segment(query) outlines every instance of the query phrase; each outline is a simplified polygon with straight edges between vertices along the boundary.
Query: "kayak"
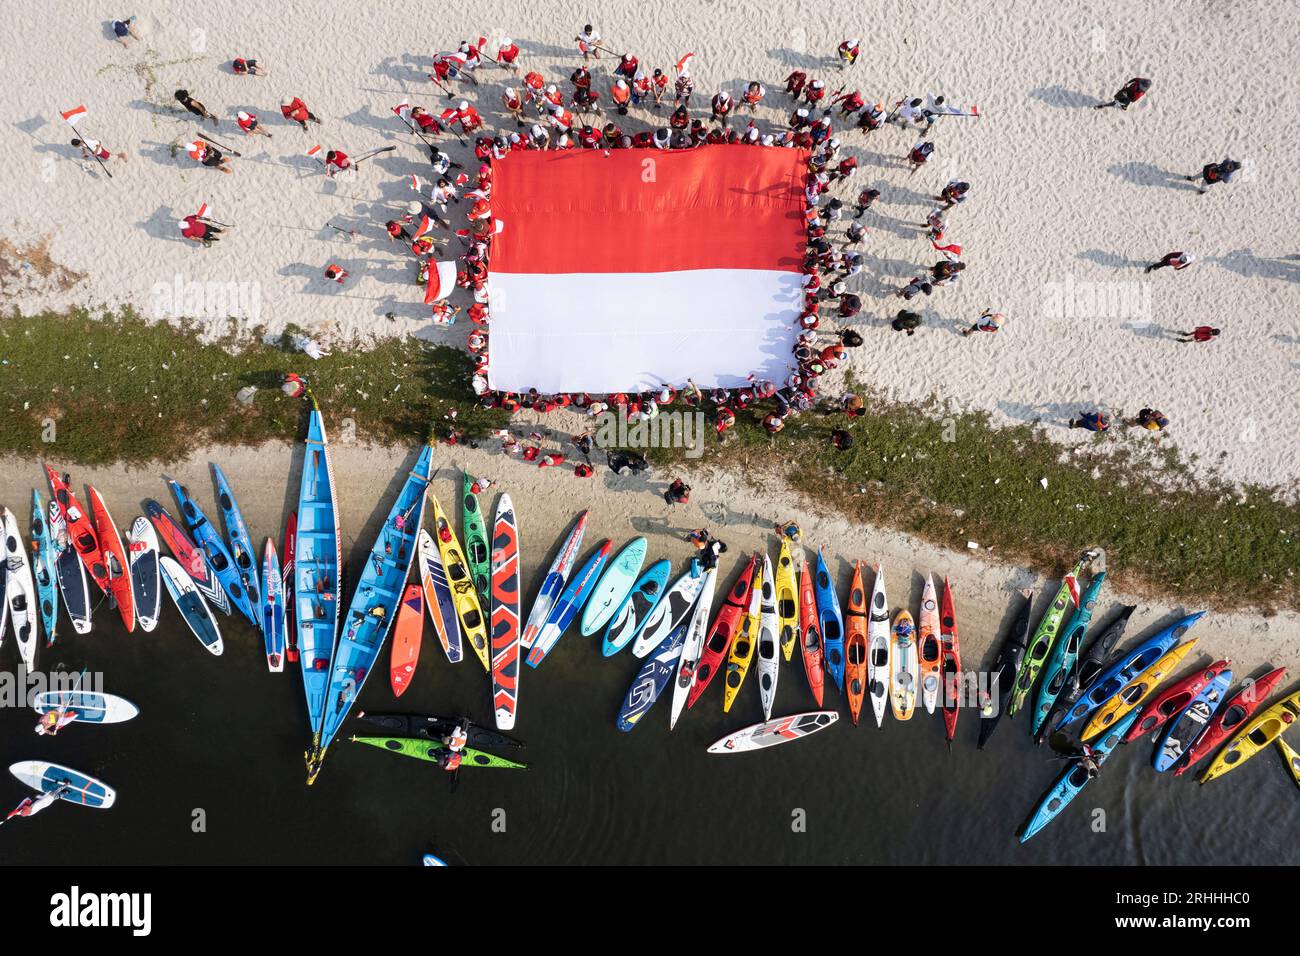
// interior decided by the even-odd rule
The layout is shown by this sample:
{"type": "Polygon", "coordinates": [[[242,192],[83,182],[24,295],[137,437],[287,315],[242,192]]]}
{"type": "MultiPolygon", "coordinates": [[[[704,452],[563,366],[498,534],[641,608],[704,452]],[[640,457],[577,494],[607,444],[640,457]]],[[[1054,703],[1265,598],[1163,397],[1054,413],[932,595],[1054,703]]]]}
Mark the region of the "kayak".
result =
{"type": "Polygon", "coordinates": [[[429,493],[434,522],[434,538],[439,550],[442,566],[451,590],[452,601],[455,607],[462,639],[467,641],[486,671],[490,673],[486,623],[470,568],[436,496],[429,493]]]}
{"type": "Polygon", "coordinates": [[[45,465],[52,492],[52,502],[59,509],[70,544],[82,562],[86,572],[101,591],[108,592],[107,571],[102,561],[102,552],[96,531],[89,512],[79,502],[73,494],[68,481],[49,465],[45,465]]]}
{"type": "Polygon", "coordinates": [[[933,714],[938,701],[940,686],[941,648],[938,632],[939,627],[937,597],[932,574],[927,574],[917,621],[918,673],[922,702],[928,714],[933,714]]]}
{"type": "Polygon", "coordinates": [[[581,636],[591,636],[612,618],[634,586],[646,556],[647,540],[643,537],[638,537],[629,542],[613,559],[609,560],[590,593],[582,612],[580,623],[581,636]]]}
{"type": "Polygon", "coordinates": [[[32,497],[31,563],[43,629],[46,636],[46,647],[55,643],[57,624],[59,587],[56,581],[56,550],[46,522],[45,507],[38,491],[33,490],[32,497]]]}
{"type": "Polygon", "coordinates": [[[44,691],[33,698],[33,710],[42,715],[51,712],[75,712],[77,723],[100,724],[120,723],[131,720],[139,714],[139,708],[131,702],[115,695],[81,690],[44,691]]]}
{"type": "Polygon", "coordinates": [[[941,670],[943,691],[942,708],[946,739],[950,746],[954,739],[957,721],[963,699],[960,651],[952,591],[947,577],[945,575],[940,607],[940,630],[942,650],[941,670]]]}
{"type": "Polygon", "coordinates": [[[323,417],[313,397],[306,438],[298,501],[294,548],[294,615],[297,625],[297,642],[310,728],[314,737],[320,726],[329,679],[329,667],[337,638],[342,569],[341,544],[336,489],[323,417]]]}
{"type": "Polygon", "coordinates": [[[38,639],[39,615],[26,547],[21,536],[15,515],[7,508],[0,508],[0,524],[3,528],[3,544],[4,566],[3,598],[8,611],[9,622],[24,666],[29,672],[34,670],[38,639]]]}
{"type": "Polygon", "coordinates": [[[169,556],[161,556],[159,562],[161,581],[192,632],[204,647],[215,656],[223,653],[223,644],[217,623],[199,591],[179,563],[169,556]]]}
{"type": "Polygon", "coordinates": [[[668,589],[646,618],[632,645],[632,654],[639,658],[643,658],[662,643],[664,639],[681,624],[686,623],[704,584],[704,575],[698,559],[693,558],[688,568],[668,589]]]}
{"type": "Polygon", "coordinates": [[[789,538],[782,536],[775,573],[775,592],[780,632],[780,642],[783,656],[786,662],[790,661],[800,633],[799,582],[789,538]]]}
{"type": "Polygon", "coordinates": [[[1186,748],[1186,757],[1174,772],[1175,777],[1181,776],[1195,764],[1211,753],[1265,703],[1286,676],[1287,669],[1281,666],[1255,680],[1249,680],[1233,695],[1227,699],[1207,724],[1204,731],[1186,748]]]}
{"type": "Polygon", "coordinates": [[[811,692],[818,707],[823,705],[825,675],[822,643],[816,612],[815,596],[811,571],[807,560],[801,562],[799,610],[800,620],[800,643],[805,672],[811,692]]]}
{"type": "Polygon", "coordinates": [[[11,774],[24,784],[41,793],[47,793],[63,787],[59,798],[64,801],[92,808],[105,809],[112,807],[116,798],[116,793],[112,788],[95,778],[59,764],[35,760],[15,762],[9,766],[11,774]]]}
{"type": "Polygon", "coordinates": [[[1032,592],[1026,589],[1021,591],[1024,601],[1007,637],[1001,647],[991,672],[990,689],[981,693],[980,727],[977,748],[982,750],[1006,711],[1015,686],[1015,676],[1018,671],[1026,646],[1032,601],[1032,592]]]}
{"type": "Polygon", "coordinates": [[[1212,680],[1205,684],[1193,699],[1176,716],[1169,720],[1162,738],[1155,751],[1153,762],[1157,772],[1167,771],[1181,758],[1188,747],[1205,729],[1216,709],[1224,699],[1233,679],[1233,672],[1229,669],[1224,669],[1212,680]]]}
{"type": "Polygon", "coordinates": [[[756,565],[754,576],[749,586],[749,595],[745,613],[731,645],[727,660],[724,682],[723,712],[728,713],[747,674],[753,658],[760,618],[762,590],[765,583],[764,574],[770,567],[764,554],[764,565],[756,565]]]}
{"type": "Polygon", "coordinates": [[[859,559],[855,564],[845,611],[845,633],[846,691],[852,724],[857,726],[866,689],[868,630],[867,602],[863,577],[863,562],[859,559]]]}
{"type": "Polygon", "coordinates": [[[1094,637],[1075,667],[1068,673],[1065,683],[1048,716],[1042,723],[1035,738],[1036,743],[1041,744],[1052,728],[1057,726],[1062,716],[1071,709],[1083,692],[1113,660],[1113,653],[1125,630],[1129,619],[1136,605],[1122,606],[1119,613],[1098,636],[1094,637]]]}
{"type": "MultiPolygon", "coordinates": [[[[258,625],[256,612],[250,604],[241,580],[241,575],[227,547],[214,527],[190,496],[186,488],[173,479],[168,478],[168,484],[177,503],[181,516],[197,548],[201,550],[204,560],[229,599],[231,606],[242,613],[254,626],[258,625]]],[[[300,502],[300,515],[303,510],[300,502]]]]}
{"type": "Polygon", "coordinates": [[[228,598],[202,553],[165,509],[155,500],[148,498],[145,502],[145,513],[153,525],[158,535],[211,607],[225,614],[230,614],[230,604],[228,598]]]}
{"type": "Polygon", "coordinates": [[[918,673],[918,666],[915,629],[911,615],[907,610],[900,610],[894,620],[892,632],[890,684],[890,696],[893,715],[898,721],[910,720],[915,708],[918,673]]]}
{"type": "Polygon", "coordinates": [[[268,536],[263,551],[261,610],[261,626],[269,673],[282,673],[284,668],[285,634],[285,605],[283,576],[273,542],[268,536]]]}
{"type": "Polygon", "coordinates": [[[693,682],[687,700],[687,707],[691,708],[707,688],[730,649],[747,608],[752,583],[759,572],[756,554],[749,561],[729,591],[707,637],[695,669],[693,682]]]}
{"type": "Polygon", "coordinates": [[[473,490],[474,480],[467,470],[462,471],[462,529],[465,551],[466,562],[472,577],[480,607],[488,607],[490,603],[490,560],[486,525],[477,496],[473,490]]]}
{"type": "Polygon", "coordinates": [[[448,864],[435,855],[430,853],[422,854],[422,865],[425,866],[446,867],[448,864]]]}
{"type": "Polygon", "coordinates": [[[775,697],[779,675],[780,655],[779,633],[780,621],[777,608],[773,569],[768,556],[764,553],[764,562],[757,643],[757,671],[761,703],[765,720],[770,719],[775,697]]]}
{"type": "Polygon", "coordinates": [[[889,695],[891,664],[890,620],[886,592],[885,579],[882,567],[878,562],[874,570],[874,581],[868,623],[868,660],[867,669],[868,691],[878,728],[882,726],[889,695]]]}
{"type": "Polygon", "coordinates": [[[1008,716],[1014,716],[1024,704],[1039,672],[1050,652],[1069,608],[1077,604],[1078,592],[1078,577],[1092,556],[1091,552],[1084,552],[1066,574],[1051,604],[1041,620],[1029,642],[1016,677],[1014,689],[1008,709],[1008,716]]]}
{"type": "Polygon", "coordinates": [[[1300,787],[1300,754],[1290,747],[1282,737],[1278,737],[1275,742],[1285,764],[1297,786],[1300,787]]]}
{"type": "Polygon", "coordinates": [[[127,546],[130,574],[137,621],[144,632],[152,632],[157,625],[161,606],[162,588],[158,563],[160,548],[158,538],[151,523],[144,516],[138,516],[134,520],[127,534],[127,546]]]}
{"type": "Polygon", "coordinates": [[[412,584],[406,586],[394,628],[392,647],[390,653],[390,686],[395,698],[400,698],[409,687],[417,665],[422,637],[424,609],[424,594],[420,585],[412,584]]]}
{"type": "Polygon", "coordinates": [[[801,739],[828,727],[837,721],[839,716],[836,711],[813,711],[788,716],[751,725],[721,738],[708,747],[707,752],[719,754],[736,753],[757,750],[801,739]]]}
{"type": "Polygon", "coordinates": [[[128,633],[133,633],[136,625],[135,603],[129,561],[118,530],[102,498],[93,486],[88,486],[88,499],[97,534],[102,550],[101,561],[106,570],[110,606],[115,605],[128,633]]]}
{"type": "Polygon", "coordinates": [[[1205,612],[1197,612],[1175,622],[1119,654],[1082,692],[1078,701],[1063,716],[1055,729],[1059,730],[1087,716],[1106,703],[1171,648],[1205,612]]]}
{"type": "Polygon", "coordinates": [[[296,549],[297,515],[294,511],[289,513],[282,542],[281,583],[281,599],[284,611],[285,657],[288,662],[296,663],[299,659],[294,613],[294,560],[296,549]]]}
{"type": "Polygon", "coordinates": [[[1036,736],[1044,725],[1057,699],[1075,668],[1088,625],[1091,621],[1096,605],[1098,595],[1105,580],[1106,572],[1103,568],[1094,575],[1079,600],[1079,604],[1058,637],[1043,668],[1031,718],[1031,734],[1036,736]]]}
{"type": "Polygon", "coordinates": [[[1219,753],[1198,779],[1201,784],[1207,783],[1229,772],[1264,750],[1285,732],[1295,726],[1300,718],[1300,689],[1282,698],[1248,721],[1219,753]]]}
{"type": "Polygon", "coordinates": [[[690,623],[683,620],[661,643],[648,658],[633,679],[616,719],[616,725],[620,731],[627,732],[632,730],[658,699],[669,682],[681,656],[683,643],[690,623]]]}
{"type": "Polygon", "coordinates": [[[1080,735],[1081,740],[1086,741],[1098,735],[1126,713],[1139,707],[1155,690],[1160,683],[1176,670],[1186,656],[1196,645],[1198,638],[1194,638],[1173,647],[1134,678],[1093,714],[1080,735]]]}
{"type": "Polygon", "coordinates": [[[619,652],[636,638],[664,596],[668,578],[671,573],[671,561],[664,559],[654,563],[642,573],[609,620],[602,644],[602,655],[608,657],[619,652]]]}
{"type": "MultiPolygon", "coordinates": [[[[259,579],[255,547],[243,516],[223,471],[217,463],[211,463],[217,495],[217,503],[221,511],[229,549],[249,602],[254,607],[261,608],[261,583],[259,579]]],[[[262,627],[261,617],[259,614],[254,626],[262,627]]]]}
{"type": "Polygon", "coordinates": [[[529,652],[527,663],[532,667],[537,667],[563,635],[592,591],[612,549],[612,541],[605,538],[577,574],[571,577],[548,615],[529,652]]]}
{"type": "Polygon", "coordinates": [[[584,510],[562,544],[544,579],[538,594],[533,603],[527,621],[521,634],[520,643],[523,648],[530,649],[562,591],[579,553],[589,514],[584,510]]]}
{"type": "MultiPolygon", "coordinates": [[[[437,763],[441,752],[447,749],[443,742],[411,738],[375,737],[364,737],[352,736],[351,741],[365,744],[416,759],[437,763]]],[[[462,767],[476,767],[506,769],[527,769],[527,765],[468,747],[461,749],[462,767]]]]}
{"type": "MultiPolygon", "coordinates": [[[[1090,779],[1080,760],[1076,758],[1038,805],[1020,836],[1020,843],[1025,843],[1057,816],[1080,793],[1090,779]]],[[[1123,740],[1124,735],[1136,718],[1136,713],[1130,712],[1122,718],[1092,747],[1094,758],[1100,767],[1123,740]]]]}
{"type": "Polygon", "coordinates": [[[690,617],[683,643],[675,678],[670,716],[670,731],[674,728],[693,685],[697,665],[703,649],[715,594],[717,572],[716,566],[708,569],[705,573],[699,596],[690,617]]]}
{"type": "Polygon", "coordinates": [[[1223,659],[1176,682],[1153,698],[1142,708],[1136,721],[1126,738],[1126,742],[1131,742],[1146,734],[1153,734],[1174,716],[1179,714],[1209,686],[1215,683],[1221,675],[1227,675],[1221,686],[1224,691],[1231,680],[1231,660],[1223,659]]]}
{"type": "Polygon", "coordinates": [[[517,520],[511,496],[504,493],[499,496],[493,523],[490,559],[491,581],[491,650],[492,656],[491,679],[497,729],[508,730],[513,728],[517,715],[520,669],[519,653],[520,623],[520,556],[517,520]]]}
{"type": "Polygon", "coordinates": [[[337,734],[372,671],[395,619],[415,553],[417,531],[421,527],[430,477],[432,446],[426,444],[407,476],[367,556],[347,610],[341,620],[342,630],[330,662],[329,683],[319,728],[307,757],[307,777],[309,785],[316,778],[329,746],[337,734]]]}
{"type": "Polygon", "coordinates": [[[421,528],[417,535],[417,560],[421,575],[424,603],[449,663],[459,663],[463,654],[459,621],[456,612],[452,591],[444,570],[440,554],[427,530],[421,528]]]}
{"type": "Polygon", "coordinates": [[[357,718],[382,728],[395,736],[418,736],[436,740],[441,740],[453,731],[456,725],[466,729],[468,743],[476,747],[524,747],[523,741],[462,719],[435,715],[401,714],[358,712],[357,718]]]}
{"type": "Polygon", "coordinates": [[[87,634],[91,628],[91,595],[85,567],[69,539],[65,519],[56,501],[50,500],[48,507],[48,534],[54,553],[54,566],[63,605],[76,634],[87,634]]]}
{"type": "Polygon", "coordinates": [[[824,666],[836,687],[842,692],[844,685],[844,634],[842,617],[834,584],[820,548],[814,575],[814,586],[819,626],[821,635],[824,666]]]}

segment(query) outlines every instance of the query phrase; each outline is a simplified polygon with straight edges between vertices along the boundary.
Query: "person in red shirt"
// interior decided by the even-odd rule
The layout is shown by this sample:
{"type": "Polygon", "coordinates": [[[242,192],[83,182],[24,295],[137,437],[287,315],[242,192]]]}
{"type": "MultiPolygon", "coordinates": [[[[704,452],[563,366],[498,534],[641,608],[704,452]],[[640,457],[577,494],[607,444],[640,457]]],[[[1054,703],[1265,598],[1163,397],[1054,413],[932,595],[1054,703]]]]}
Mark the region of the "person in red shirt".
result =
{"type": "Polygon", "coordinates": [[[219,239],[222,229],[205,222],[196,215],[190,215],[177,222],[184,237],[193,241],[200,242],[206,247],[219,239]]]}
{"type": "Polygon", "coordinates": [[[1221,331],[1220,329],[1208,326],[1199,326],[1188,332],[1177,332],[1179,342],[1208,342],[1213,340],[1219,336],[1221,331]]]}
{"type": "Polygon", "coordinates": [[[499,43],[496,61],[499,66],[516,74],[519,68],[517,62],[520,52],[518,45],[508,38],[503,38],[499,43]]]}
{"type": "Polygon", "coordinates": [[[802,92],[807,79],[806,73],[797,70],[790,73],[787,77],[785,82],[787,94],[793,99],[798,99],[802,92]]]}
{"type": "Polygon", "coordinates": [[[311,112],[303,101],[297,97],[287,97],[281,100],[281,112],[284,117],[300,124],[304,131],[308,130],[308,122],[310,121],[320,125],[321,121],[311,112]]]}
{"type": "Polygon", "coordinates": [[[580,463],[575,466],[573,474],[575,478],[586,478],[591,477],[594,473],[594,469],[590,464],[584,463],[580,463]]]}
{"type": "Polygon", "coordinates": [[[244,133],[251,135],[256,134],[270,137],[273,135],[264,129],[261,125],[256,115],[240,110],[237,114],[237,124],[244,133]]]}
{"type": "Polygon", "coordinates": [[[1155,270],[1171,266],[1175,271],[1180,271],[1195,262],[1195,256],[1191,253],[1180,251],[1175,251],[1167,254],[1160,260],[1145,267],[1144,272],[1149,273],[1155,270]]]}
{"type": "Polygon", "coordinates": [[[327,152],[325,162],[325,172],[331,178],[339,172],[345,171],[353,167],[350,159],[345,152],[335,150],[331,150],[327,152]]]}
{"type": "Polygon", "coordinates": [[[324,277],[342,285],[349,276],[349,274],[339,266],[331,263],[324,269],[324,277]]]}

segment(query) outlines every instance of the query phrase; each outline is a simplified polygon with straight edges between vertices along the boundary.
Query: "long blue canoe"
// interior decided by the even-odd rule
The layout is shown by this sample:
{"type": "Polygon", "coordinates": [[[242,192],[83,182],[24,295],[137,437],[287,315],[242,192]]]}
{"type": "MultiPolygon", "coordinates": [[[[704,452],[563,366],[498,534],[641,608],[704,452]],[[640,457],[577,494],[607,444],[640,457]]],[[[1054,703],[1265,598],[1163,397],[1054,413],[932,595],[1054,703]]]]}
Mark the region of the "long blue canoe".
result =
{"type": "MultiPolygon", "coordinates": [[[[321,727],[315,749],[308,759],[308,783],[315,779],[327,750],[360,693],[392,626],[416,550],[416,537],[421,526],[430,474],[432,446],[426,445],[408,476],[369,553],[342,624],[342,633],[333,656],[321,727]]],[[[301,509],[299,515],[299,536],[302,540],[301,509]]]]}

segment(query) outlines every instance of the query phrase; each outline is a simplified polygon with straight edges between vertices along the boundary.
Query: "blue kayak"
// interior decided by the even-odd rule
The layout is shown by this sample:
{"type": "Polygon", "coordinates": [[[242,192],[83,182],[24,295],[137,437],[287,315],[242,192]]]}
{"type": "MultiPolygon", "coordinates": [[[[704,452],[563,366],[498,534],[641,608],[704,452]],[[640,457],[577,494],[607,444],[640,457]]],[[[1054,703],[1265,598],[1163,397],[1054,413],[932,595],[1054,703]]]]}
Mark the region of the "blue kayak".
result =
{"type": "Polygon", "coordinates": [[[316,750],[308,759],[308,783],[314,780],[327,749],[342,725],[372,670],[394,621],[416,550],[416,537],[421,526],[430,476],[432,446],[425,445],[382,526],[368,556],[342,623],[342,632],[332,658],[328,690],[316,750]]]}
{"type": "MultiPolygon", "coordinates": [[[[237,502],[222,470],[216,463],[211,463],[217,494],[217,503],[222,512],[224,525],[231,555],[240,575],[240,580],[253,606],[260,609],[261,593],[256,554],[249,532],[237,502]]],[[[262,623],[260,614],[256,623],[261,629],[262,623]]]]}
{"type": "Polygon", "coordinates": [[[1196,612],[1177,621],[1120,654],[1113,664],[1103,671],[1083,693],[1073,707],[1064,715],[1056,726],[1057,730],[1086,717],[1105,704],[1137,676],[1166,653],[1206,612],[1196,612]]]}
{"type": "Polygon", "coordinates": [[[820,548],[815,568],[814,583],[815,600],[822,637],[824,663],[839,690],[843,692],[845,671],[843,620],[833,581],[820,548]]]}
{"type": "Polygon", "coordinates": [[[45,508],[39,492],[32,489],[32,513],[31,534],[32,538],[31,565],[47,647],[55,643],[58,607],[58,587],[56,583],[56,556],[54,543],[46,525],[45,508]]]}
{"type": "Polygon", "coordinates": [[[634,678],[616,720],[618,730],[626,732],[631,731],[657,700],[670,681],[683,651],[683,645],[689,626],[689,621],[683,621],[658,645],[648,657],[634,678]]]}
{"type": "Polygon", "coordinates": [[[609,621],[604,638],[602,651],[604,656],[611,656],[624,648],[637,636],[664,595],[666,586],[671,570],[671,561],[664,559],[653,564],[637,580],[609,621]]]}
{"type": "MultiPolygon", "coordinates": [[[[1080,761],[1076,759],[1044,797],[1034,812],[1019,839],[1022,844],[1031,838],[1059,814],[1081,791],[1090,779],[1080,761]]],[[[1136,709],[1127,714],[1092,744],[1093,753],[1098,765],[1102,765],[1123,739],[1137,717],[1136,709]]]]}
{"type": "Polygon", "coordinates": [[[1158,772],[1165,772],[1172,768],[1204,730],[1213,715],[1223,701],[1232,682],[1233,670],[1225,668],[1203,687],[1199,693],[1176,715],[1169,721],[1154,755],[1154,769],[1158,772]]]}
{"type": "Polygon", "coordinates": [[[241,581],[241,576],[232,556],[215,528],[209,521],[183,485],[171,478],[166,480],[176,500],[182,518],[195,544],[203,553],[207,564],[231,602],[255,627],[259,626],[258,616],[241,581]]]}
{"type": "Polygon", "coordinates": [[[575,617],[595,586],[599,574],[604,567],[612,548],[612,541],[606,538],[578,572],[572,576],[549,613],[530,650],[527,659],[529,666],[536,668],[558,641],[575,617]]]}

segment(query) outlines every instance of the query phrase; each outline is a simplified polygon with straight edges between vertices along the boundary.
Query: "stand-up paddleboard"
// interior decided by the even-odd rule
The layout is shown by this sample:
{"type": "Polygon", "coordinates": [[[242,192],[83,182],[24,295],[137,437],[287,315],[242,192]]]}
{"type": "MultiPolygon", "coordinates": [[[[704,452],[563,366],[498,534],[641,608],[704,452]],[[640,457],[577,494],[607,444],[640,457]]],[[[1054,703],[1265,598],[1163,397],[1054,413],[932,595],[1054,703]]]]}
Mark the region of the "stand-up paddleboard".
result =
{"type": "Polygon", "coordinates": [[[206,649],[215,656],[223,653],[223,645],[217,623],[206,603],[183,568],[170,556],[161,556],[159,561],[161,580],[193,634],[206,649]]]}
{"type": "Polygon", "coordinates": [[[19,781],[39,792],[46,793],[62,788],[60,799],[67,802],[93,808],[106,809],[114,805],[116,794],[112,788],[93,777],[58,764],[36,760],[29,760],[10,764],[10,771],[19,781]]]}
{"type": "Polygon", "coordinates": [[[286,603],[283,591],[284,580],[273,541],[268,537],[265,542],[262,561],[261,628],[263,636],[268,668],[271,673],[282,673],[284,668],[286,623],[286,603]]]}
{"type": "Polygon", "coordinates": [[[592,590],[583,609],[580,624],[580,633],[584,636],[590,636],[606,624],[614,614],[634,585],[645,559],[648,543],[645,537],[638,537],[629,542],[607,565],[592,590]]]}
{"type": "Polygon", "coordinates": [[[519,654],[520,624],[520,559],[518,526],[512,499],[504,493],[499,497],[493,523],[490,559],[492,608],[491,615],[491,648],[492,658],[491,677],[497,729],[509,730],[514,727],[518,705],[520,667],[519,654]]]}
{"type": "Polygon", "coordinates": [[[15,515],[7,508],[0,508],[0,525],[3,535],[3,557],[5,565],[4,600],[8,610],[9,628],[14,637],[22,662],[28,671],[34,670],[38,640],[39,611],[25,545],[15,515]]]}
{"type": "Polygon", "coordinates": [[[839,714],[833,711],[815,711],[792,715],[752,725],[728,735],[711,744],[706,752],[720,754],[747,752],[783,744],[802,739],[830,726],[838,720],[839,714]]]}
{"type": "Polygon", "coordinates": [[[823,552],[819,548],[814,578],[814,585],[819,623],[822,639],[824,667],[839,691],[844,691],[844,641],[843,620],[833,579],[824,558],[823,552]]]}
{"type": "Polygon", "coordinates": [[[576,616],[593,589],[612,549],[612,540],[605,539],[578,572],[572,576],[549,613],[528,654],[527,663],[536,668],[555,645],[576,616]]]}
{"type": "Polygon", "coordinates": [[[138,516],[134,520],[127,534],[127,546],[130,565],[130,578],[133,590],[137,620],[142,630],[150,633],[157,625],[161,607],[162,587],[158,561],[160,551],[158,538],[152,525],[146,517],[138,516]]]}
{"type": "Polygon", "coordinates": [[[108,724],[129,721],[138,715],[139,708],[129,700],[110,694],[78,690],[45,691],[35,696],[32,703],[33,709],[41,715],[51,712],[76,713],[76,723],[95,724],[108,724]]]}
{"type": "Polygon", "coordinates": [[[927,573],[917,621],[918,670],[922,703],[927,713],[933,714],[938,703],[940,687],[941,647],[939,636],[939,624],[937,594],[932,575],[927,573]]]}
{"type": "Polygon", "coordinates": [[[824,696],[825,672],[820,626],[818,622],[812,573],[809,563],[805,560],[801,562],[799,575],[800,585],[799,611],[800,617],[800,644],[805,673],[810,690],[818,707],[822,706],[824,696]]]}
{"type": "MultiPolygon", "coordinates": [[[[254,607],[261,608],[261,583],[259,579],[257,554],[244,518],[223,471],[218,464],[212,462],[211,467],[217,494],[216,499],[221,512],[231,555],[250,604],[254,607]]],[[[263,626],[260,613],[254,624],[258,627],[263,626]]]]}
{"type": "Polygon", "coordinates": [[[435,495],[430,494],[434,523],[434,538],[439,550],[443,568],[450,586],[463,638],[470,646],[487,673],[491,671],[486,622],[470,567],[456,539],[452,528],[435,495]]]}
{"type": "Polygon", "coordinates": [[[780,643],[785,662],[790,662],[795,647],[798,643],[800,624],[799,589],[799,573],[794,561],[794,556],[789,538],[782,536],[775,572],[775,592],[780,632],[780,643]]]}
{"type": "Polygon", "coordinates": [[[868,692],[878,728],[882,726],[889,696],[891,673],[892,644],[890,638],[890,620],[883,569],[878,562],[874,570],[874,580],[870,606],[867,636],[868,640],[868,659],[867,670],[868,692]]]}
{"type": "Polygon", "coordinates": [[[145,503],[145,514],[149,518],[162,542],[166,544],[172,555],[185,571],[210,607],[228,616],[231,610],[229,599],[201,550],[196,547],[182,528],[158,502],[149,498],[145,503]]]}
{"type": "Polygon", "coordinates": [[[136,625],[135,601],[129,561],[118,530],[102,498],[93,486],[88,486],[88,499],[102,551],[102,562],[106,570],[108,590],[128,633],[133,633],[136,625]]]}
{"type": "Polygon", "coordinates": [[[910,612],[901,609],[896,616],[892,630],[890,688],[891,707],[895,719],[902,721],[909,720],[915,710],[918,679],[918,666],[916,640],[916,630],[910,612]]]}
{"type": "Polygon", "coordinates": [[[751,587],[758,571],[757,555],[753,555],[727,594],[706,639],[694,672],[694,678],[687,700],[687,708],[693,707],[718,672],[723,659],[727,657],[734,639],[739,630],[749,602],[751,587]]]}
{"type": "Polygon", "coordinates": [[[765,720],[770,719],[775,697],[779,674],[780,656],[779,632],[780,622],[776,599],[776,583],[774,579],[773,568],[765,552],[756,652],[760,699],[765,720]]]}
{"type": "Polygon", "coordinates": [[[687,631],[684,637],[675,679],[670,717],[670,730],[674,728],[693,685],[696,668],[704,646],[715,593],[717,571],[715,566],[705,571],[701,591],[689,620],[687,631]]]}
{"type": "Polygon", "coordinates": [[[424,594],[421,585],[411,584],[405,589],[394,630],[390,658],[390,686],[395,697],[400,698],[409,687],[417,666],[422,639],[424,608],[424,594]]]}
{"type": "Polygon", "coordinates": [[[754,575],[749,587],[749,593],[745,611],[728,653],[724,681],[723,712],[728,713],[747,675],[754,656],[760,622],[762,589],[765,582],[764,573],[771,570],[764,554],[764,563],[756,564],[754,575]]]}
{"type": "Polygon", "coordinates": [[[663,597],[671,570],[671,562],[663,558],[652,565],[642,573],[608,622],[602,646],[602,656],[611,656],[624,648],[638,635],[663,597]]]}
{"type": "Polygon", "coordinates": [[[544,578],[538,594],[533,603],[526,623],[521,634],[520,644],[523,649],[531,649],[536,638],[564,588],[579,553],[588,518],[588,512],[584,510],[567,536],[544,578]]]}
{"type": "Polygon", "coordinates": [[[55,500],[51,500],[48,506],[48,531],[55,555],[55,569],[63,605],[76,634],[86,634],[91,630],[91,593],[85,567],[70,540],[62,511],[55,500]]]}
{"type": "Polygon", "coordinates": [[[683,622],[666,637],[645,662],[632,681],[616,720],[616,725],[620,731],[628,732],[634,728],[659,698],[669,682],[680,658],[689,623],[683,622]]]}
{"type": "Polygon", "coordinates": [[[43,631],[46,637],[46,647],[55,643],[58,609],[58,590],[56,566],[56,552],[46,521],[45,508],[39,492],[32,490],[31,563],[43,631]]]}
{"type": "Polygon", "coordinates": [[[289,663],[296,663],[299,659],[295,618],[294,569],[296,548],[297,514],[295,510],[288,515],[283,541],[281,571],[282,602],[284,609],[285,657],[289,663]]]}
{"type": "Polygon", "coordinates": [[[70,544],[79,557],[91,579],[100,590],[108,593],[107,571],[102,560],[102,551],[90,512],[82,506],[73,494],[68,481],[49,465],[45,465],[52,492],[52,500],[59,510],[65,526],[70,544]]]}
{"type": "Polygon", "coordinates": [[[425,607],[449,663],[456,663],[462,660],[463,653],[460,624],[457,615],[451,587],[447,579],[439,551],[428,532],[422,528],[417,535],[417,560],[420,571],[425,607]]]}
{"type": "Polygon", "coordinates": [[[863,562],[859,559],[855,564],[845,611],[845,654],[846,668],[845,689],[853,725],[857,726],[867,686],[868,609],[863,572],[863,562]]]}
{"type": "Polygon", "coordinates": [[[662,644],[664,639],[681,624],[686,622],[704,584],[704,575],[698,559],[692,559],[689,568],[668,589],[646,618],[633,643],[632,650],[635,657],[643,658],[662,644]]]}

